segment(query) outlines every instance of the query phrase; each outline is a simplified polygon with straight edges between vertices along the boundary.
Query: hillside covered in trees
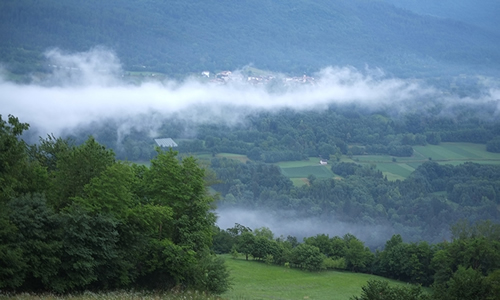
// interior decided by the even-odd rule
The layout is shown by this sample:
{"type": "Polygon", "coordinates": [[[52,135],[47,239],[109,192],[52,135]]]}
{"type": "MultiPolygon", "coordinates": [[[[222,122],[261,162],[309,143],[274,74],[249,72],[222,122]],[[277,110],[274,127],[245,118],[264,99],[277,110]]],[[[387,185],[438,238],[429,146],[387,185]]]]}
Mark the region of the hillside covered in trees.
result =
{"type": "Polygon", "coordinates": [[[178,159],[175,152],[159,152],[149,167],[127,164],[116,160],[113,152],[99,144],[92,138],[77,147],[60,138],[49,137],[37,145],[29,146],[17,138],[29,126],[10,115],[7,120],[0,120],[0,291],[46,291],[65,293],[86,290],[104,290],[124,288],[167,290],[177,286],[220,294],[229,287],[229,276],[222,259],[214,256],[211,251],[212,239],[215,216],[212,211],[214,198],[206,192],[205,174],[193,158],[178,159]]]}
{"type": "MultiPolygon", "coordinates": [[[[493,31],[488,15],[470,12],[489,12],[495,16],[495,5],[490,3],[474,3],[477,9],[473,10],[471,4],[464,0],[467,13],[473,17],[464,19],[464,14],[439,16],[416,9],[416,5],[401,5],[387,1],[360,0],[348,1],[219,1],[215,2],[193,1],[94,1],[55,1],[9,0],[0,2],[0,59],[14,73],[50,70],[48,63],[43,60],[42,52],[55,47],[71,52],[81,52],[100,45],[115,51],[127,70],[164,72],[173,77],[182,77],[191,72],[233,70],[251,64],[261,69],[299,74],[312,73],[327,66],[376,67],[400,77],[453,76],[463,73],[497,75],[500,64],[498,31],[493,31]]],[[[455,12],[456,1],[444,3],[440,2],[440,11],[455,12]]]]}

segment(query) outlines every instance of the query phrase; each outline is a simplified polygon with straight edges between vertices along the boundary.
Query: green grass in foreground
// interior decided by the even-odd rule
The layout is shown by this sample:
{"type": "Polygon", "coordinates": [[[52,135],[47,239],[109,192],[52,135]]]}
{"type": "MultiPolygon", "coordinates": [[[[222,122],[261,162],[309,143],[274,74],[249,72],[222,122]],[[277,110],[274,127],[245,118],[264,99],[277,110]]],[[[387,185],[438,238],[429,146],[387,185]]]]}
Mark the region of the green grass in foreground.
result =
{"type": "MultiPolygon", "coordinates": [[[[231,272],[233,279],[233,289],[221,295],[225,299],[317,299],[348,300],[352,295],[361,295],[361,288],[368,280],[377,279],[385,279],[381,277],[367,274],[333,271],[313,272],[303,271],[296,269],[287,269],[283,267],[272,265],[267,265],[261,262],[255,261],[246,261],[242,258],[238,259],[233,259],[226,255],[226,263],[231,272]]],[[[388,280],[392,284],[399,285],[403,285],[404,283],[388,280]]]]}
{"type": "Polygon", "coordinates": [[[85,292],[81,294],[59,296],[52,294],[45,294],[23,293],[12,295],[4,295],[0,294],[0,299],[34,300],[57,300],[61,299],[82,300],[100,299],[105,300],[122,300],[120,299],[131,300],[181,300],[212,300],[221,299],[220,297],[214,296],[209,296],[199,292],[193,291],[180,292],[158,293],[131,291],[115,291],[113,292],[98,293],[90,292],[85,292]]]}

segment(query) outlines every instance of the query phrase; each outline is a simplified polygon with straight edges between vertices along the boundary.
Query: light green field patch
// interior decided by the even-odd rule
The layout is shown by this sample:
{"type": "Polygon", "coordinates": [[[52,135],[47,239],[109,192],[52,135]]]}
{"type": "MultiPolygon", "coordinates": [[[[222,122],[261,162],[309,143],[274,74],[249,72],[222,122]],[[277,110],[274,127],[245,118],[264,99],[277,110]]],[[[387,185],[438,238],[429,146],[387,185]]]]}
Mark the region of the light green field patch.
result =
{"type": "MultiPolygon", "coordinates": [[[[414,170],[415,169],[405,164],[397,163],[386,163],[384,164],[377,164],[377,169],[388,175],[388,174],[392,174],[399,179],[408,177],[414,170]]],[[[388,176],[388,180],[389,178],[394,176],[388,176]]]]}
{"type": "Polygon", "coordinates": [[[474,153],[474,151],[468,151],[468,147],[464,147],[463,144],[461,147],[453,144],[449,144],[451,145],[443,145],[443,147],[447,149],[452,152],[453,152],[462,157],[467,159],[468,158],[473,158],[471,159],[477,158],[481,158],[481,156],[474,153]]]}
{"type": "Polygon", "coordinates": [[[225,158],[237,160],[243,163],[245,163],[250,160],[249,159],[246,155],[237,154],[227,153],[220,153],[215,155],[217,156],[215,157],[221,157],[219,158],[225,157],[225,158]]]}
{"type": "Polygon", "coordinates": [[[300,167],[309,166],[319,166],[320,159],[317,157],[309,157],[308,160],[294,161],[285,161],[276,163],[276,165],[277,165],[282,168],[300,167]]]}
{"type": "Polygon", "coordinates": [[[425,146],[415,146],[413,147],[415,152],[419,154],[423,157],[427,157],[427,158],[431,157],[434,160],[438,160],[457,159],[456,154],[453,153],[440,146],[436,145],[429,145],[425,146]]]}
{"type": "Polygon", "coordinates": [[[294,186],[299,187],[306,185],[309,185],[309,180],[306,178],[291,178],[289,179],[293,182],[294,186]]]}
{"type": "Polygon", "coordinates": [[[402,181],[406,179],[406,177],[405,177],[388,172],[382,172],[382,174],[388,179],[386,180],[393,181],[400,180],[402,181]]]}
{"type": "Polygon", "coordinates": [[[367,162],[380,163],[378,162],[384,163],[388,163],[392,161],[392,157],[391,156],[383,155],[355,155],[357,156],[353,156],[353,158],[355,161],[362,162],[367,162]]]}
{"type": "Polygon", "coordinates": [[[351,161],[347,157],[342,157],[341,161],[346,162],[353,162],[365,165],[371,164],[375,164],[378,170],[382,171],[385,176],[390,180],[405,179],[419,166],[430,158],[437,163],[442,164],[459,165],[469,161],[482,164],[500,164],[500,153],[492,153],[486,151],[486,146],[482,144],[462,143],[442,143],[439,145],[413,146],[414,154],[412,157],[395,157],[395,163],[392,156],[386,155],[364,155],[354,156],[351,161]]]}
{"type": "Polygon", "coordinates": [[[423,162],[414,162],[412,163],[407,163],[407,165],[414,169],[418,168],[422,163],[423,162]]]}
{"type": "Polygon", "coordinates": [[[310,175],[314,175],[318,178],[332,178],[334,175],[332,171],[326,166],[317,165],[315,166],[292,167],[284,168],[283,166],[281,169],[284,176],[291,178],[306,178],[310,175]]]}
{"type": "Polygon", "coordinates": [[[400,166],[400,167],[410,171],[411,172],[412,172],[416,169],[411,166],[405,163],[399,163],[398,166],[400,166]]]}
{"type": "Polygon", "coordinates": [[[486,146],[482,144],[462,143],[442,143],[439,145],[414,146],[415,153],[427,158],[431,157],[433,160],[442,161],[451,161],[455,160],[464,162],[467,161],[477,161],[475,160],[486,161],[490,160],[495,161],[500,161],[500,154],[488,152],[486,150],[486,146]]]}
{"type": "Polygon", "coordinates": [[[361,293],[361,288],[367,281],[376,279],[389,281],[391,285],[404,285],[404,283],[386,279],[378,276],[366,274],[334,271],[312,272],[303,271],[296,269],[288,269],[284,267],[273,265],[267,265],[261,262],[253,261],[246,261],[243,259],[232,259],[227,256],[226,264],[233,278],[233,289],[221,295],[223,299],[311,299],[347,300],[354,295],[359,296],[361,293]]]}

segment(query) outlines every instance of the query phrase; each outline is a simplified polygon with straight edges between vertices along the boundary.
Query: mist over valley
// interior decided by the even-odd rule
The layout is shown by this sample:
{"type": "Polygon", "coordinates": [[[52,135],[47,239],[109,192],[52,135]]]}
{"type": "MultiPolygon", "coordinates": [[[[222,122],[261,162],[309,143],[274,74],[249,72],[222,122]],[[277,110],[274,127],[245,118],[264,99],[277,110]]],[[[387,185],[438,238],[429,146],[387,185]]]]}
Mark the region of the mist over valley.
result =
{"type": "MultiPolygon", "coordinates": [[[[500,8],[494,0],[477,3],[469,0],[429,2],[378,0],[328,1],[167,1],[43,1],[21,0],[0,2],[0,226],[0,290],[67,292],[138,287],[151,290],[196,289],[226,296],[231,282],[223,259],[245,260],[310,271],[333,271],[369,273],[433,288],[432,299],[448,299],[458,278],[480,278],[485,285],[483,299],[494,294],[500,262],[500,174],[500,36],[495,20],[500,8]]],[[[382,289],[373,294],[391,293],[389,288],[372,281],[367,288],[382,289]]]]}

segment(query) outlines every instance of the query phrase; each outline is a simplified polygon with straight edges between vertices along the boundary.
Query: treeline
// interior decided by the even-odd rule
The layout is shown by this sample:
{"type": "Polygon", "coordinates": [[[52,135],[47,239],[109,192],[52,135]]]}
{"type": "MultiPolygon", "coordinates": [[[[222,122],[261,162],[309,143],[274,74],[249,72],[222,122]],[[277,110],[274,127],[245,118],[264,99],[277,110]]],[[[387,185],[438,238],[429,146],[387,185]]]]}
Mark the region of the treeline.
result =
{"type": "Polygon", "coordinates": [[[212,212],[214,199],[206,190],[205,172],[192,157],[179,159],[176,152],[159,152],[148,167],[117,161],[114,153],[91,138],[77,146],[64,139],[49,136],[36,145],[28,145],[18,138],[29,126],[10,115],[7,120],[0,119],[0,287],[1,291],[24,291],[68,293],[84,290],[129,289],[169,289],[174,287],[200,290],[220,294],[229,287],[229,274],[221,258],[217,258],[211,250],[215,216],[212,212]]]}
{"type": "Polygon", "coordinates": [[[400,235],[393,235],[381,251],[371,252],[361,241],[351,234],[347,234],[342,237],[333,237],[323,234],[305,238],[301,244],[294,236],[274,238],[272,231],[265,227],[253,230],[240,224],[225,230],[218,229],[214,239],[214,251],[221,253],[231,253],[234,258],[243,255],[246,259],[250,257],[268,264],[273,264],[312,271],[318,271],[330,269],[369,273],[395,279],[413,284],[432,287],[432,293],[425,293],[417,286],[409,288],[390,288],[386,283],[374,281],[364,287],[361,297],[356,299],[443,299],[498,299],[500,276],[500,225],[486,220],[470,225],[465,220],[452,226],[453,235],[451,241],[432,244],[425,242],[405,243],[400,235]]]}
{"type": "MultiPolygon", "coordinates": [[[[185,120],[153,114],[160,125],[156,130],[159,137],[180,138],[178,150],[182,153],[192,153],[207,152],[214,154],[221,153],[234,153],[246,155],[252,160],[272,163],[280,161],[301,160],[308,157],[319,157],[335,160],[343,155],[383,154],[398,157],[408,157],[413,155],[413,145],[437,145],[443,142],[463,142],[487,144],[487,150],[491,152],[499,152],[500,125],[495,116],[497,102],[469,105],[459,105],[446,107],[430,100],[422,100],[410,108],[411,113],[400,113],[390,108],[383,108],[370,110],[355,104],[346,105],[332,104],[326,110],[294,111],[285,109],[273,113],[265,112],[255,113],[244,118],[241,123],[230,126],[223,124],[194,124],[185,120]]],[[[143,126],[131,127],[130,131],[124,131],[116,120],[103,120],[64,134],[78,142],[83,142],[87,136],[92,135],[101,143],[115,150],[118,158],[135,161],[151,159],[154,155],[154,143],[147,131],[143,126]]],[[[148,119],[120,120],[131,124],[144,122],[149,125],[148,119]]]]}

